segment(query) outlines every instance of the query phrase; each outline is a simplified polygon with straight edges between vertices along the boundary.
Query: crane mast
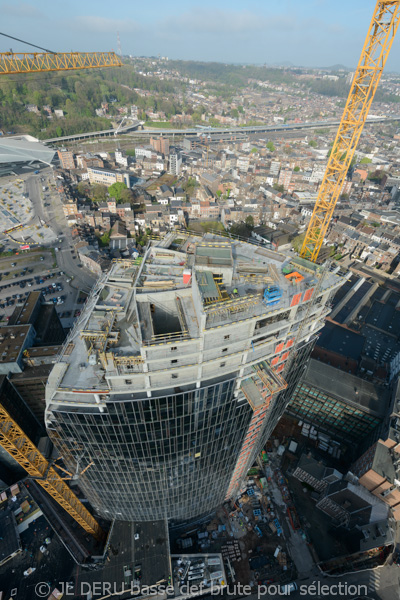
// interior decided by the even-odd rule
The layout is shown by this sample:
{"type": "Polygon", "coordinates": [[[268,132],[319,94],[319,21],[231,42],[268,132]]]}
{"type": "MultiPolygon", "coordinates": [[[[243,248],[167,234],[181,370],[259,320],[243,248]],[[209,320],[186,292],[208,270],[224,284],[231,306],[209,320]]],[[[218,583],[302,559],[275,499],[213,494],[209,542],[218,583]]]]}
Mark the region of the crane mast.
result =
{"type": "Polygon", "coordinates": [[[358,65],[353,80],[335,140],[331,152],[323,179],[300,253],[301,257],[316,262],[326,233],[343,185],[378,85],[399,24],[400,12],[400,0],[378,0],[374,12],[358,65]]]}
{"type": "Polygon", "coordinates": [[[91,52],[83,53],[79,52],[61,53],[17,53],[8,52],[4,53],[0,53],[0,74],[19,74],[43,72],[60,71],[123,66],[120,58],[113,52],[91,52]]]}
{"type": "Polygon", "coordinates": [[[36,482],[42,486],[49,494],[61,506],[89,533],[99,540],[104,537],[104,533],[95,519],[70,489],[60,476],[12,418],[0,403],[0,444],[36,482]]]}

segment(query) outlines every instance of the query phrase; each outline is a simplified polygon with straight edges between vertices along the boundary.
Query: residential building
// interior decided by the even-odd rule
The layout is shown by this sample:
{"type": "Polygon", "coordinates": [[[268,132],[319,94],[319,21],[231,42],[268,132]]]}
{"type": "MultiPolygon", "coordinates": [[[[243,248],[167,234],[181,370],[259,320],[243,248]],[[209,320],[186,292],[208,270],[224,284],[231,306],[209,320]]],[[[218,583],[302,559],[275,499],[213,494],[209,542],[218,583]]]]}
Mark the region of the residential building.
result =
{"type": "Polygon", "coordinates": [[[387,520],[388,516],[388,509],[382,501],[368,491],[361,485],[356,482],[343,479],[329,484],[318,501],[316,507],[321,510],[332,519],[335,526],[345,528],[349,530],[357,529],[368,524],[372,524],[383,520],[387,520]]]}
{"type": "Polygon", "coordinates": [[[278,184],[284,186],[282,187],[286,190],[289,188],[291,181],[293,173],[292,170],[286,169],[282,169],[280,172],[279,178],[278,180],[278,184]]]}
{"type": "MultiPolygon", "coordinates": [[[[52,354],[51,361],[46,364],[41,364],[37,366],[29,367],[25,366],[23,372],[19,373],[14,373],[8,377],[12,384],[38,421],[44,426],[45,402],[45,390],[48,377],[56,360],[56,354],[52,354]]],[[[39,354],[40,348],[35,347],[28,349],[29,356],[35,359],[37,354],[39,354]]],[[[23,361],[26,362],[26,354],[23,361]]],[[[57,346],[58,352],[61,348],[57,346]]],[[[50,358],[46,356],[47,361],[50,358]]]]}
{"type": "Polygon", "coordinates": [[[162,136],[157,137],[159,138],[150,138],[150,144],[154,149],[157,153],[160,153],[164,155],[168,155],[169,153],[169,139],[162,136]]]}
{"type": "Polygon", "coordinates": [[[115,152],[115,162],[125,168],[129,167],[128,166],[128,157],[124,154],[122,150],[118,149],[115,152]]]}
{"type": "Polygon", "coordinates": [[[114,183],[119,182],[125,183],[128,188],[130,188],[130,178],[128,173],[117,171],[105,169],[98,168],[88,167],[89,181],[92,184],[99,184],[104,185],[108,187],[114,183]]]}
{"type": "Polygon", "coordinates": [[[109,267],[110,261],[99,253],[97,249],[90,245],[87,245],[80,248],[78,252],[79,258],[83,265],[98,276],[109,267]]]}
{"type": "Polygon", "coordinates": [[[28,324],[23,325],[7,326],[0,327],[0,374],[17,373],[23,371],[23,353],[26,348],[32,345],[36,333],[32,325],[28,324]]]}
{"type": "Polygon", "coordinates": [[[321,461],[316,460],[311,454],[302,454],[296,468],[293,473],[293,476],[303,483],[305,483],[316,491],[321,493],[328,489],[329,484],[339,481],[343,478],[343,474],[333,468],[327,466],[321,461]]]}
{"type": "Polygon", "coordinates": [[[126,249],[127,245],[127,233],[125,225],[120,221],[116,221],[110,231],[110,250],[122,250],[126,249]]]}
{"type": "Polygon", "coordinates": [[[31,340],[29,336],[30,346],[47,346],[64,343],[65,333],[53,303],[46,303],[43,298],[40,292],[31,292],[20,304],[16,306],[8,322],[8,327],[13,326],[24,326],[33,325],[34,338],[31,340]]]}
{"type": "Polygon", "coordinates": [[[173,152],[170,154],[169,165],[169,172],[174,175],[178,176],[180,174],[182,162],[182,157],[180,153],[178,152],[173,152]]]}
{"type": "Polygon", "coordinates": [[[70,170],[75,168],[75,163],[74,156],[73,152],[68,150],[64,148],[63,148],[57,151],[57,152],[61,165],[63,169],[70,170]]]}

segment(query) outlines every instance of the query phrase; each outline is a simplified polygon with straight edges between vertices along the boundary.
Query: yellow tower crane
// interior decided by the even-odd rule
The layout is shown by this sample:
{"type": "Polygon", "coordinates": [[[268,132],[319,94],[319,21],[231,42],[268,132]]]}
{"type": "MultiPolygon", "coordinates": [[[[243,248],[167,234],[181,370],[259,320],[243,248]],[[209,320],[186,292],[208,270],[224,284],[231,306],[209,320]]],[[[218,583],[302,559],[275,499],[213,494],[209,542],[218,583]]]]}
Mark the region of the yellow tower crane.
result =
{"type": "Polygon", "coordinates": [[[39,53],[35,52],[31,53],[17,53],[7,52],[5,53],[0,53],[0,74],[19,74],[56,71],[75,70],[109,67],[118,67],[122,66],[122,62],[114,52],[101,52],[81,53],[77,52],[63,53],[55,53],[47,52],[39,53]]]}
{"type": "Polygon", "coordinates": [[[374,12],[358,65],[354,77],[323,179],[300,253],[301,257],[316,263],[320,250],[349,168],[387,59],[399,24],[400,14],[400,0],[378,0],[374,12]]]}
{"type": "MultiPolygon", "coordinates": [[[[0,446],[8,452],[43,489],[81,525],[84,530],[99,540],[104,539],[105,535],[99,524],[75,495],[49,462],[40,452],[0,403],[0,446]]],[[[75,52],[65,53],[56,53],[42,49],[45,52],[23,53],[16,53],[10,52],[0,53],[0,75],[18,74],[72,70],[122,66],[121,60],[112,52],[104,52],[82,53],[75,52]]],[[[87,470],[87,466],[80,474],[87,470]]]]}
{"type": "Polygon", "coordinates": [[[84,530],[100,540],[104,538],[104,533],[97,522],[51,465],[11,417],[0,403],[0,444],[36,482],[44,488],[55,501],[62,507],[82,526],[84,530]]]}

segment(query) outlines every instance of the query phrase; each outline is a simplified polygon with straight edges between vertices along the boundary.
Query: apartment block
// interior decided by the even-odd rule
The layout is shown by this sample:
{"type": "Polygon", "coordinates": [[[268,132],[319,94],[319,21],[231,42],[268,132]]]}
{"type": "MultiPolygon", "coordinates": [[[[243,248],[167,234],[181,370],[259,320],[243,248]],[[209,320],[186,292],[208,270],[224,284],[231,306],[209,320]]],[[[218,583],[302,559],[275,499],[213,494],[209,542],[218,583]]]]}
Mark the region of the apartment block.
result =
{"type": "Polygon", "coordinates": [[[178,176],[180,174],[182,162],[182,157],[180,153],[179,152],[175,152],[170,154],[169,168],[169,172],[174,175],[178,176]]]}
{"type": "Polygon", "coordinates": [[[57,151],[58,157],[59,157],[62,168],[65,169],[70,170],[75,168],[75,164],[74,155],[72,151],[66,150],[65,148],[57,151]]]}
{"type": "Polygon", "coordinates": [[[130,178],[128,173],[124,173],[122,172],[105,169],[88,167],[89,182],[92,184],[99,184],[104,185],[108,187],[114,183],[119,182],[125,183],[128,188],[130,188],[130,178]]]}
{"type": "Polygon", "coordinates": [[[170,154],[169,153],[169,139],[162,136],[157,137],[159,138],[150,138],[150,144],[154,149],[157,152],[166,155],[170,154]]]}

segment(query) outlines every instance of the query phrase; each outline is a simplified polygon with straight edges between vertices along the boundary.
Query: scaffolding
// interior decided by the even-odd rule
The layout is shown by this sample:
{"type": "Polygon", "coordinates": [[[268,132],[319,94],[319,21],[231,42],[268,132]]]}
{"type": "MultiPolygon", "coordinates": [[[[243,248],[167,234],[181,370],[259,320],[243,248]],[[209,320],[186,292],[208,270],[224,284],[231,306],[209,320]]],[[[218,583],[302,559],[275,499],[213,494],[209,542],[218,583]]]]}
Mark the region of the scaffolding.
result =
{"type": "Polygon", "coordinates": [[[119,374],[127,374],[135,372],[142,372],[143,370],[144,359],[140,356],[116,356],[113,354],[111,354],[112,360],[115,368],[119,374]]]}
{"type": "Polygon", "coordinates": [[[205,312],[207,316],[207,324],[211,323],[222,318],[228,318],[234,315],[247,312],[254,306],[259,305],[262,299],[261,294],[253,294],[242,297],[237,297],[211,305],[207,305],[205,308],[205,312]]]}
{"type": "Polygon", "coordinates": [[[262,406],[269,406],[274,395],[287,388],[287,384],[283,377],[274,371],[266,361],[262,361],[251,367],[254,373],[242,381],[241,385],[241,389],[254,412],[262,406]]]}
{"type": "Polygon", "coordinates": [[[91,351],[94,348],[102,352],[104,351],[107,345],[117,343],[119,338],[119,333],[115,331],[113,333],[112,328],[114,324],[116,311],[113,309],[107,313],[107,317],[104,322],[104,329],[87,329],[81,331],[81,337],[87,342],[89,342],[88,351],[89,355],[91,351]]]}

